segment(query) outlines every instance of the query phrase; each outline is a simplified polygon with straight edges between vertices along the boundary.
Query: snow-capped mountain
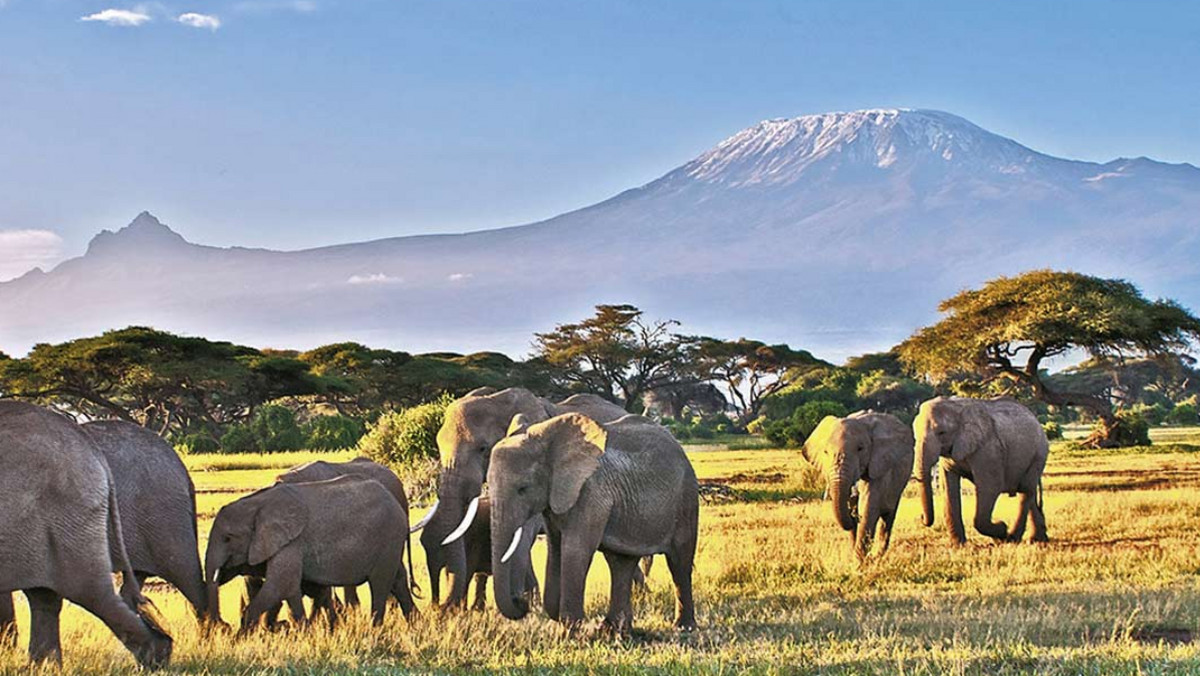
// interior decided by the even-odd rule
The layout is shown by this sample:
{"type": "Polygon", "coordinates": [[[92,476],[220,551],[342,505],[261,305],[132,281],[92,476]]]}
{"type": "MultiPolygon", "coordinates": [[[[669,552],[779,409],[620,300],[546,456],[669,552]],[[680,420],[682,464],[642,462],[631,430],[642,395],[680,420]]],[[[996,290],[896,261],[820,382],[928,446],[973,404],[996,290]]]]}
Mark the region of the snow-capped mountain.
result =
{"type": "Polygon", "coordinates": [[[659,179],[595,205],[531,225],[460,235],[406,237],[292,252],[206,247],[189,243],[147,213],[119,232],[98,234],[84,256],[0,285],[0,349],[20,353],[34,342],[58,340],[135,323],[265,345],[303,347],[326,341],[350,339],[407,349],[498,349],[522,354],[535,331],[585,316],[594,303],[632,302],[653,316],[679,318],[690,331],[790,342],[834,359],[866,350],[885,349],[934,316],[937,301],[965,286],[1038,267],[1066,268],[1131,279],[1152,295],[1168,295],[1200,310],[1200,169],[1137,158],[1098,164],[1050,157],[947,113],[922,110],[868,110],[765,121],[744,130],[659,179]]]}

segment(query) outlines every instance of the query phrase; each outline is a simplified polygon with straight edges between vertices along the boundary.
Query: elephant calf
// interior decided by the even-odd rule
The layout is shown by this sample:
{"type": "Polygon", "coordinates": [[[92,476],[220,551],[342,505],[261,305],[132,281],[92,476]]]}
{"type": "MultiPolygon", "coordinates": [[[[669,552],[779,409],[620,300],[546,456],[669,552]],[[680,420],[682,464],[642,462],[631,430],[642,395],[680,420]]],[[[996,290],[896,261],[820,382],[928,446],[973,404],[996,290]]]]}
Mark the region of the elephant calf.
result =
{"type": "Polygon", "coordinates": [[[953,543],[962,545],[966,539],[961,506],[961,477],[975,483],[976,493],[975,529],[980,533],[999,540],[1021,541],[1027,520],[1033,521],[1033,541],[1048,540],[1041,498],[1041,479],[1048,456],[1049,444],[1043,428],[1031,411],[1014,399],[1004,398],[987,400],[955,397],[939,397],[923,403],[913,425],[920,456],[917,469],[922,491],[922,503],[925,526],[933,525],[932,468],[939,463],[944,486],[946,521],[953,543]],[[992,522],[992,511],[1001,492],[1021,496],[1019,516],[1011,531],[1001,522],[992,522]]]}
{"type": "Polygon", "coordinates": [[[528,603],[511,589],[513,558],[522,541],[524,525],[538,513],[545,517],[548,545],[544,606],[549,616],[571,626],[582,620],[587,573],[596,550],[603,552],[612,573],[612,591],[605,625],[624,635],[632,629],[631,589],[639,557],[665,553],[676,589],[676,627],[687,630],[696,627],[691,579],[698,532],[698,482],[683,449],[665,428],[641,416],[629,415],[604,425],[578,413],[567,413],[533,425],[499,441],[493,449],[487,476],[491,494],[492,567],[497,605],[506,618],[519,619],[528,612],[528,603]]]}
{"type": "Polygon", "coordinates": [[[805,457],[822,469],[828,482],[828,494],[832,502],[834,517],[842,528],[855,534],[855,551],[860,560],[866,559],[878,523],[880,532],[880,555],[887,550],[900,499],[911,475],[914,455],[914,437],[910,428],[892,415],[867,411],[854,413],[844,418],[829,416],[824,418],[805,443],[802,451],[805,457]],[[855,485],[861,485],[856,509],[851,490],[855,485]]]}
{"type": "Polygon", "coordinates": [[[387,598],[395,594],[406,616],[415,610],[401,556],[408,535],[407,518],[389,491],[374,480],[349,475],[330,480],[298,484],[279,483],[232,502],[219,510],[211,530],[205,564],[209,588],[210,617],[219,617],[219,585],[238,575],[262,576],[264,582],[243,613],[240,631],[244,633],[257,625],[264,613],[287,600],[296,623],[304,622],[301,597],[306,584],[324,587],[370,585],[373,621],[378,625],[385,618],[387,598]]]}

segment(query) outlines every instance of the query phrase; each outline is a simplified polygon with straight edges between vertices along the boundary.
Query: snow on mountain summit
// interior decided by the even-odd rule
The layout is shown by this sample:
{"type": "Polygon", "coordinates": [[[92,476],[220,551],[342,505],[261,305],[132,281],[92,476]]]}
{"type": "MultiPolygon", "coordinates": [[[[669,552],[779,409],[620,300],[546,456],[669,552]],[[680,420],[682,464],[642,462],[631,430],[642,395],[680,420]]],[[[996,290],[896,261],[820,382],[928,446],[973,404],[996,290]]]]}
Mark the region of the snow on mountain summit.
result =
{"type": "Polygon", "coordinates": [[[987,131],[960,117],[940,111],[904,109],[872,109],[809,115],[788,119],[765,120],[730,137],[681,168],[692,179],[735,187],[768,184],[786,184],[797,180],[814,165],[832,162],[882,170],[905,168],[925,161],[951,166],[968,164],[973,168],[1008,174],[1024,172],[1029,165],[1042,161],[1061,162],[987,131]]]}

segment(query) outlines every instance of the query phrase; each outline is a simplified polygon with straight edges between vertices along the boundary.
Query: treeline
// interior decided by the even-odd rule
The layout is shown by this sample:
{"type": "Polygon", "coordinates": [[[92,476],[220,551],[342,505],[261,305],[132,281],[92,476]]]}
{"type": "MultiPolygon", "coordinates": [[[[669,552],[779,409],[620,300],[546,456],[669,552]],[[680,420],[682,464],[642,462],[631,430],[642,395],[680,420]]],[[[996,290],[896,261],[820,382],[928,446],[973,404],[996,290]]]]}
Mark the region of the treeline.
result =
{"type": "Polygon", "coordinates": [[[838,367],[802,349],[745,338],[727,339],[685,334],[676,320],[651,320],[632,305],[600,305],[592,316],[535,335],[533,355],[521,362],[496,352],[412,354],[346,342],[302,352],[261,349],[134,327],[58,344],[39,344],[23,359],[0,355],[0,396],[30,399],[80,418],[121,418],[141,424],[172,440],[181,450],[236,452],[342,448],[354,445],[373,424],[427,438],[437,408],[415,408],[483,387],[524,387],[554,400],[579,391],[600,394],[632,411],[660,417],[680,438],[709,437],[719,433],[760,433],[779,445],[801,445],[823,416],[870,408],[912,420],[921,401],[939,394],[1017,397],[1035,409],[1053,437],[1066,422],[1095,422],[1092,445],[1149,444],[1148,427],[1159,424],[1196,424],[1200,374],[1188,352],[1200,337],[1200,320],[1171,300],[1147,300],[1128,282],[1043,270],[997,279],[942,302],[943,320],[919,330],[889,352],[857,356],[838,367]],[[1058,374],[1047,373],[1044,360],[1076,354],[1087,360],[1058,374]]]}

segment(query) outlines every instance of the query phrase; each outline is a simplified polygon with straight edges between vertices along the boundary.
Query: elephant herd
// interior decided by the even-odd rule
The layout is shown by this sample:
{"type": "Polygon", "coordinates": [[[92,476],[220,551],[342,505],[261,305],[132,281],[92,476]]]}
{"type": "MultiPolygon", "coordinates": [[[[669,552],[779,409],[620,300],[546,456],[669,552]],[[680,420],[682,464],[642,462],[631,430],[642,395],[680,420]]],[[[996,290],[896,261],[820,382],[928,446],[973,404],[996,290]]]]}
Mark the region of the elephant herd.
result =
{"type": "MultiPolygon", "coordinates": [[[[160,577],[183,593],[206,631],[221,625],[219,586],[240,576],[247,584],[238,633],[274,622],[285,603],[296,624],[325,612],[332,626],[344,606],[358,606],[357,586],[369,584],[372,621],[381,624],[393,597],[406,617],[416,614],[410,533],[421,531],[433,603],[445,609],[466,607],[470,580],[476,580],[475,607],[483,606],[485,576],[491,575],[496,606],[505,618],[521,619],[539,597],[546,616],[572,627],[584,619],[585,580],[596,551],[604,554],[612,582],[605,628],[626,635],[633,623],[631,595],[655,555],[664,555],[676,591],[675,626],[684,631],[696,628],[692,575],[698,535],[699,485],[687,455],[665,427],[593,395],[575,395],[555,404],[521,388],[481,388],[450,404],[437,439],[442,464],[437,501],[422,521],[410,527],[404,486],[391,470],[363,458],[344,463],[314,462],[287,471],[267,487],[225,505],[215,516],[201,569],[194,488],[181,460],[160,437],[129,422],[78,423],[27,403],[0,401],[0,639],[16,642],[11,591],[24,591],[31,611],[29,654],[33,660],[60,659],[58,616],[64,598],[100,617],[143,666],[160,667],[170,660],[172,642],[140,588],[148,576],[160,577]],[[544,532],[547,562],[541,590],[530,559],[533,541],[544,532]],[[441,601],[442,572],[448,580],[446,599],[441,601]],[[113,572],[122,574],[119,590],[113,589],[113,572]],[[304,612],[305,596],[312,599],[311,615],[304,612]],[[343,586],[344,605],[332,592],[343,586]]],[[[999,539],[1021,540],[1026,518],[1032,519],[1035,541],[1047,538],[1039,488],[1049,445],[1031,412],[1011,400],[940,398],[925,402],[911,428],[890,415],[866,411],[821,421],[802,451],[825,472],[835,522],[853,533],[856,553],[866,558],[878,527],[881,553],[886,550],[902,493],[916,467],[926,525],[932,525],[932,468],[940,462],[948,524],[953,540],[965,541],[958,484],[963,476],[975,484],[978,498],[974,525],[980,533],[999,539]],[[998,494],[1022,495],[1020,517],[1011,530],[990,518],[998,494]]]]}

